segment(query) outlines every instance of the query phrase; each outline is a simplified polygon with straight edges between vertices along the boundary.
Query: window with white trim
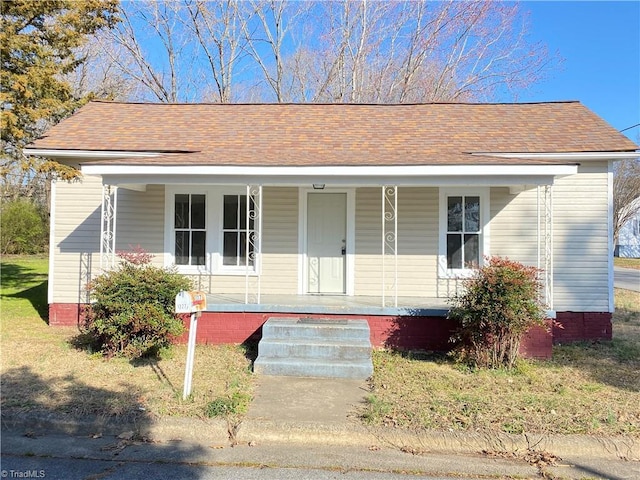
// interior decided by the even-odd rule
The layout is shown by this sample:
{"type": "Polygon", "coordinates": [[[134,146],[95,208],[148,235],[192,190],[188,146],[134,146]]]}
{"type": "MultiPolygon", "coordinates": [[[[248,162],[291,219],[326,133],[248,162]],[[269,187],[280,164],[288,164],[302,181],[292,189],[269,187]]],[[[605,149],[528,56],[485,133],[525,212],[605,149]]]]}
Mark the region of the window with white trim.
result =
{"type": "Polygon", "coordinates": [[[174,243],[175,261],[176,265],[203,266],[206,260],[206,195],[202,194],[186,194],[175,194],[174,199],[174,243]]]}
{"type": "Polygon", "coordinates": [[[257,210],[252,196],[247,206],[246,188],[234,186],[186,186],[170,185],[165,188],[165,247],[166,251],[165,262],[167,266],[174,265],[181,274],[254,275],[258,274],[259,260],[256,256],[258,227],[257,210]]]}
{"type": "Polygon", "coordinates": [[[477,267],[480,262],[480,196],[475,196],[447,196],[447,222],[446,245],[447,269],[460,269],[477,267]]]}
{"type": "Polygon", "coordinates": [[[255,221],[253,215],[255,208],[252,199],[247,210],[247,195],[238,194],[230,195],[225,194],[223,197],[223,215],[222,236],[223,266],[238,267],[247,265],[247,248],[249,256],[248,264],[254,267],[254,245],[251,240],[247,247],[247,241],[255,237],[255,221]],[[248,227],[247,229],[247,214],[249,218],[248,227]]]}
{"type": "Polygon", "coordinates": [[[449,189],[440,193],[440,243],[439,254],[440,276],[465,275],[482,264],[483,256],[487,252],[488,229],[487,221],[488,217],[488,189],[483,189],[449,189]]]}

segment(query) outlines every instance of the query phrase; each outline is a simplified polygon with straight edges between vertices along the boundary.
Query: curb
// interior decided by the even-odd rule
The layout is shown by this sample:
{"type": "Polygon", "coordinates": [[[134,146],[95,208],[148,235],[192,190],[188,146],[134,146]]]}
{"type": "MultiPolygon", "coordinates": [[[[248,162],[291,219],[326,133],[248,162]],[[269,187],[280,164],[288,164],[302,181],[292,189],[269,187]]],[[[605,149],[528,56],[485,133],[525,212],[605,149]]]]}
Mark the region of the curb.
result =
{"type": "Polygon", "coordinates": [[[364,446],[369,447],[379,442],[376,436],[363,426],[355,424],[334,424],[304,423],[286,423],[262,420],[245,419],[240,425],[235,438],[240,443],[254,442],[259,443],[283,443],[318,444],[340,446],[364,446]]]}
{"type": "Polygon", "coordinates": [[[483,452],[520,453],[529,451],[542,452],[550,452],[560,457],[586,457],[616,460],[640,461],[640,439],[629,437],[600,437],[581,435],[559,435],[531,434],[513,435],[497,432],[457,432],[429,431],[416,433],[399,430],[377,430],[376,437],[382,442],[403,450],[423,452],[452,452],[464,454],[483,452]]]}
{"type": "Polygon", "coordinates": [[[227,445],[233,443],[250,444],[287,443],[342,446],[361,446],[366,448],[382,445],[417,454],[426,453],[444,453],[477,454],[482,452],[521,453],[529,451],[550,452],[560,457],[587,457],[614,460],[640,461],[640,439],[629,437],[600,437],[580,435],[552,435],[534,434],[512,435],[504,433],[482,432],[454,432],[436,431],[414,432],[398,429],[369,428],[355,423],[335,424],[305,423],[287,423],[264,420],[246,419],[236,429],[234,437],[230,438],[228,422],[221,419],[207,419],[176,417],[148,418],[121,420],[113,417],[84,419],[75,419],[49,413],[2,413],[2,428],[19,428],[47,434],[53,433],[80,436],[98,434],[117,436],[129,430],[142,437],[161,442],[180,440],[200,444],[227,445]]]}
{"type": "Polygon", "coordinates": [[[221,419],[203,419],[180,417],[171,417],[151,418],[147,416],[131,419],[123,419],[115,417],[74,418],[52,413],[31,412],[27,413],[8,413],[3,411],[1,416],[2,422],[2,428],[22,429],[45,434],[61,434],[77,436],[90,436],[98,433],[104,435],[117,436],[125,432],[133,432],[134,435],[156,441],[167,441],[182,440],[194,443],[214,443],[229,444],[228,426],[226,421],[221,419]]]}

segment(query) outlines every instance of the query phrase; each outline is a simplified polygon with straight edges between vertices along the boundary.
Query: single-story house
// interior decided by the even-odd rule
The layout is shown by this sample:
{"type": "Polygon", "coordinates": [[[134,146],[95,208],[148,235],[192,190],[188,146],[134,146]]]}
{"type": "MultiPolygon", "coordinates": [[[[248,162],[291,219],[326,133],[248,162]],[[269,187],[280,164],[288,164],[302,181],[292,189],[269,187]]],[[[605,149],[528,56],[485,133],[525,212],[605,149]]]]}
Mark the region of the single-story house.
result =
{"type": "MultiPolygon", "coordinates": [[[[638,213],[625,222],[624,224],[620,229],[618,235],[618,243],[616,246],[616,255],[620,257],[631,258],[640,258],[640,213],[638,213]]],[[[632,203],[632,206],[640,205],[640,197],[632,203]]]]}
{"type": "Polygon", "coordinates": [[[153,261],[193,277],[197,288],[208,293],[208,308],[199,321],[198,342],[242,342],[259,334],[269,316],[367,319],[373,344],[426,349],[445,349],[451,326],[446,317],[449,296],[486,256],[502,256],[543,269],[544,299],[554,328],[532,334],[524,348],[529,355],[549,356],[552,342],[611,338],[613,304],[612,163],[618,159],[638,157],[637,146],[579,102],[503,104],[444,103],[399,105],[313,104],[158,104],[93,101],[27,147],[26,153],[76,166],[82,173],[81,181],[52,184],[50,265],[48,302],[50,325],[75,325],[88,298],[85,286],[89,279],[117,263],[116,252],[138,245],[155,256],[153,261]]]}

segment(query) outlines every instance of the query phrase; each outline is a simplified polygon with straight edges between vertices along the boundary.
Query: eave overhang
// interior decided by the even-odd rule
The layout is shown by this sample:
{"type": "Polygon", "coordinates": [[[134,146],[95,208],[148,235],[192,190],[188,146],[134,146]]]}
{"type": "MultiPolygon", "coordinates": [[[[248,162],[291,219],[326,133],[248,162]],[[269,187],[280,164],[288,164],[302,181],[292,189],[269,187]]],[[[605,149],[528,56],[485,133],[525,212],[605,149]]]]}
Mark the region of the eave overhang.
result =
{"type": "Polygon", "coordinates": [[[98,165],[86,164],[81,167],[82,174],[92,176],[100,176],[105,184],[117,185],[136,184],[252,184],[287,186],[294,186],[312,184],[343,185],[387,185],[391,184],[404,186],[473,185],[502,186],[523,185],[539,185],[552,184],[555,177],[577,174],[578,165],[436,165],[414,166],[288,166],[272,167],[252,166],[170,165],[166,166],[152,165],[98,165]]]}
{"type": "Polygon", "coordinates": [[[210,165],[210,156],[202,152],[101,151],[77,150],[54,150],[27,148],[24,153],[79,164],[83,175],[100,176],[104,184],[119,185],[180,184],[255,184],[292,186],[316,183],[335,185],[384,185],[393,184],[401,186],[476,185],[506,186],[523,185],[551,185],[557,177],[576,174],[580,162],[619,160],[636,158],[640,155],[638,151],[615,152],[555,152],[537,153],[515,152],[459,152],[470,160],[468,164],[403,165],[210,165]],[[206,159],[207,163],[192,162],[194,158],[206,159]],[[181,162],[187,158],[193,163],[181,162]]]}

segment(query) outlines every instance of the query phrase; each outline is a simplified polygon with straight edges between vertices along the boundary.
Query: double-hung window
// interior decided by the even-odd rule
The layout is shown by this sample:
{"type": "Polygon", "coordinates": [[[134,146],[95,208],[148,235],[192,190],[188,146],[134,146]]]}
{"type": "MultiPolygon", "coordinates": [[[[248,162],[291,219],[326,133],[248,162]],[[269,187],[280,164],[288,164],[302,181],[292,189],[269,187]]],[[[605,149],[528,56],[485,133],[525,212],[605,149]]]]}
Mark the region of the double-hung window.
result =
{"type": "Polygon", "coordinates": [[[480,264],[480,245],[479,241],[480,231],[480,196],[447,196],[447,269],[475,268],[480,264]]]}
{"type": "Polygon", "coordinates": [[[452,190],[441,193],[440,252],[441,275],[448,276],[467,272],[481,265],[484,253],[486,239],[487,203],[488,194],[483,191],[470,191],[452,190]]]}
{"type": "Polygon", "coordinates": [[[204,266],[206,259],[206,195],[202,194],[176,194],[174,197],[174,243],[175,261],[176,265],[199,266],[204,266]]]}
{"type": "Polygon", "coordinates": [[[223,247],[223,266],[228,267],[234,267],[247,266],[247,261],[249,266],[254,266],[254,251],[255,225],[254,215],[255,207],[251,201],[247,210],[247,195],[235,194],[231,195],[225,194],[223,197],[223,223],[222,227],[223,247]],[[247,214],[249,220],[247,226],[247,214]]]}
{"type": "Polygon", "coordinates": [[[259,223],[255,201],[251,195],[249,202],[244,188],[238,187],[220,187],[198,186],[194,189],[180,186],[169,186],[165,191],[165,206],[167,230],[165,233],[166,265],[177,265],[179,272],[187,274],[200,273],[223,275],[234,275],[255,274],[259,263],[255,253],[258,248],[257,230],[259,223]]]}

